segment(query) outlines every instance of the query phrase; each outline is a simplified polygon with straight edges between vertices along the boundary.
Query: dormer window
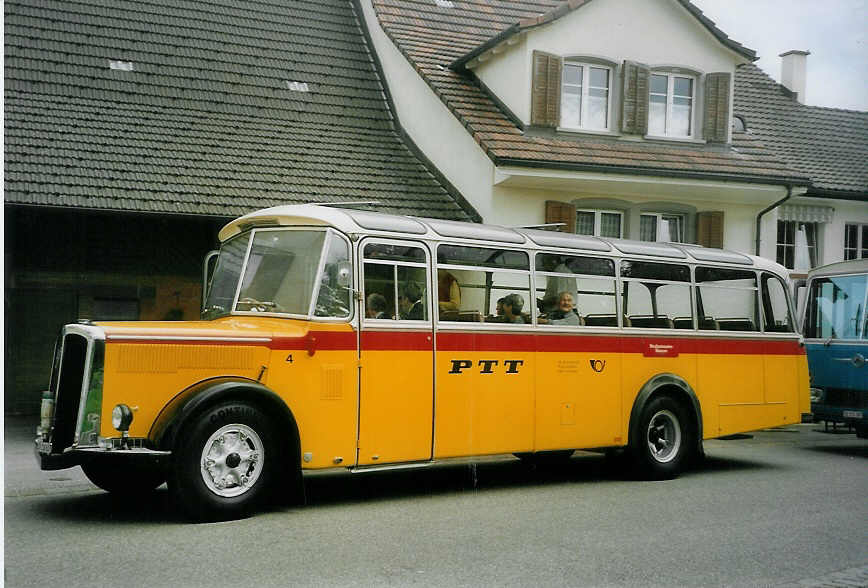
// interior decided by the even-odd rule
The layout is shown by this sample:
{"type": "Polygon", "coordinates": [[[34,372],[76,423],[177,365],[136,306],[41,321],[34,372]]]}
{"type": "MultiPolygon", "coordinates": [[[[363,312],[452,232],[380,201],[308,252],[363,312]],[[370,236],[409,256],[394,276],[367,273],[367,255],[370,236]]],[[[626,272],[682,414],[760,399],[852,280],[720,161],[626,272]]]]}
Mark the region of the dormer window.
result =
{"type": "Polygon", "coordinates": [[[560,126],[568,129],[609,130],[609,104],[611,77],[611,68],[602,66],[570,61],[566,61],[563,66],[560,126]]]}
{"type": "Polygon", "coordinates": [[[648,134],[654,136],[688,138],[693,137],[693,113],[695,93],[695,78],[687,76],[667,73],[651,73],[650,80],[648,123],[648,134]]]}

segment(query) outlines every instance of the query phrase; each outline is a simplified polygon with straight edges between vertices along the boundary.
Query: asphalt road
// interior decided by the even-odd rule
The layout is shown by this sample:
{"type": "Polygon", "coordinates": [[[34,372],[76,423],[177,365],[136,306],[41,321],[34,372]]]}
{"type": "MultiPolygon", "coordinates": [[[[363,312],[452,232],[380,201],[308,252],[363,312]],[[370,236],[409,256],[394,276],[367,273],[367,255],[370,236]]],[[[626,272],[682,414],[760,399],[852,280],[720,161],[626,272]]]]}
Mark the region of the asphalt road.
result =
{"type": "Polygon", "coordinates": [[[600,455],[578,452],[567,465],[556,469],[530,469],[512,458],[487,459],[474,465],[438,465],[422,470],[358,474],[340,473],[307,477],[308,506],[279,508],[245,520],[212,524],[188,524],[173,509],[164,486],[145,499],[129,500],[108,495],[88,485],[79,469],[39,473],[28,445],[30,426],[6,423],[5,582],[9,587],[30,586],[413,586],[868,586],[868,443],[850,434],[826,434],[815,424],[755,433],[753,438],[707,441],[705,464],[673,481],[635,482],[600,455]]]}

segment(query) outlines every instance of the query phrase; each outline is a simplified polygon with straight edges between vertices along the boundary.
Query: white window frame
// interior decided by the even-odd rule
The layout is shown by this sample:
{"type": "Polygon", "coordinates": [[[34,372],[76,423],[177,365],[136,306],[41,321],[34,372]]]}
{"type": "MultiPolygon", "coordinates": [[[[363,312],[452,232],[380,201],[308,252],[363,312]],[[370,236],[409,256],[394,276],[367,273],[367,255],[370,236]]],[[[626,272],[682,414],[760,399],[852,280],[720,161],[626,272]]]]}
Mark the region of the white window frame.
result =
{"type": "MultiPolygon", "coordinates": [[[[672,242],[686,243],[686,224],[687,220],[686,215],[678,213],[660,212],[640,212],[640,228],[641,226],[641,217],[653,217],[656,219],[655,234],[655,240],[652,242],[661,242],[660,237],[662,233],[663,221],[663,217],[678,217],[681,221],[681,241],[669,241],[672,242]]],[[[638,238],[641,240],[641,233],[638,238]]]]}
{"type": "Polygon", "coordinates": [[[607,65],[565,59],[562,66],[561,101],[559,128],[567,130],[574,130],[600,132],[607,132],[611,131],[613,85],[613,68],[607,65]],[[606,88],[607,94],[606,119],[604,127],[592,127],[585,124],[587,109],[589,104],[588,95],[590,88],[590,68],[602,69],[607,71],[608,87],[606,88]],[[564,72],[568,66],[582,67],[581,102],[581,106],[579,114],[579,126],[570,126],[565,124],[563,120],[563,104],[564,88],[569,85],[574,87],[574,84],[567,84],[564,72]]]}
{"type": "Polygon", "coordinates": [[[868,249],[868,242],[863,239],[865,227],[868,227],[868,223],[845,223],[843,250],[844,252],[844,260],[863,259],[868,257],[868,255],[863,255],[868,249]],[[856,242],[854,247],[847,247],[847,231],[849,227],[856,227],[856,242]],[[855,257],[848,257],[848,251],[853,250],[855,249],[855,257]]]}
{"type": "Polygon", "coordinates": [[[799,225],[813,225],[814,229],[814,241],[813,245],[808,243],[807,247],[809,258],[809,264],[811,268],[817,267],[821,265],[820,258],[820,245],[821,240],[820,229],[822,223],[815,221],[778,220],[778,223],[794,223],[793,239],[793,243],[781,242],[779,239],[781,235],[779,229],[776,228],[775,247],[775,258],[776,262],[791,270],[796,268],[786,265],[786,249],[792,249],[793,263],[795,267],[796,251],[795,235],[798,230],[799,225]],[[778,247],[786,248],[781,260],[778,254],[778,247]]]}
{"type": "MultiPolygon", "coordinates": [[[[617,238],[624,238],[624,211],[616,210],[581,208],[576,208],[576,215],[581,212],[594,214],[594,227],[592,236],[601,237],[601,222],[602,214],[614,214],[620,216],[620,223],[619,225],[620,233],[617,238]]],[[[578,229],[578,221],[576,226],[578,229]]],[[[606,237],[610,239],[614,237],[606,237]]]]}
{"type": "Polygon", "coordinates": [[[650,92],[651,82],[649,78],[649,101],[648,106],[649,136],[654,137],[676,138],[688,140],[694,138],[696,134],[696,97],[698,80],[697,76],[681,73],[662,71],[651,71],[650,76],[658,75],[667,77],[666,109],[665,110],[664,131],[662,135],[652,133],[650,130],[650,120],[652,115],[651,102],[650,96],[655,95],[662,95],[659,93],[650,92]],[[686,135],[675,134],[670,131],[670,125],[672,118],[672,111],[674,96],[674,86],[675,78],[691,79],[691,101],[689,119],[689,124],[690,132],[686,135]]]}

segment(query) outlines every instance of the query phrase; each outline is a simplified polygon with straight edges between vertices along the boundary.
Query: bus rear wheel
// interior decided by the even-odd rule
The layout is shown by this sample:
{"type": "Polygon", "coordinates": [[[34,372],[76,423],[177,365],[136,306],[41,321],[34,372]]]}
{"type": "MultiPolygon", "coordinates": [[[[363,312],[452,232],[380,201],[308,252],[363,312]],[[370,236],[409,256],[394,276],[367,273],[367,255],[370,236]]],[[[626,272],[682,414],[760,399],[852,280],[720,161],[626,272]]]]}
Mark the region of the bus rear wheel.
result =
{"type": "Polygon", "coordinates": [[[173,465],[169,479],[169,487],[174,499],[192,518],[203,521],[232,519],[245,516],[267,503],[273,495],[276,484],[276,472],[280,459],[276,428],[271,420],[256,405],[232,400],[206,409],[179,438],[175,448],[173,465]]]}
{"type": "Polygon", "coordinates": [[[694,443],[692,431],[686,412],[680,403],[668,396],[658,396],[647,403],[641,414],[635,436],[631,444],[631,452],[635,463],[642,477],[655,480],[670,479],[679,475],[684,469],[688,461],[690,450],[694,443]]]}

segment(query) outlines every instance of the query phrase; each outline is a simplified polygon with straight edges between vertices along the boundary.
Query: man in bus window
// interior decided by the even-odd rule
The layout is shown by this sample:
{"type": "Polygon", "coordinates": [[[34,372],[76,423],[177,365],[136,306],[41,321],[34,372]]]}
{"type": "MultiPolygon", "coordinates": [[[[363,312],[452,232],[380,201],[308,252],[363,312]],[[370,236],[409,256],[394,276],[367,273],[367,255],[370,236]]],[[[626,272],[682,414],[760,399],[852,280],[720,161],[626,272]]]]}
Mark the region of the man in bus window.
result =
{"type": "Polygon", "coordinates": [[[385,298],[382,294],[376,293],[372,293],[367,297],[366,304],[366,314],[367,318],[378,319],[390,319],[393,318],[386,313],[387,307],[387,303],[385,298]]]}
{"type": "Polygon", "coordinates": [[[557,309],[551,312],[547,315],[538,319],[539,324],[564,325],[580,325],[580,319],[574,307],[573,295],[569,292],[565,291],[558,294],[557,309]]]}
{"type": "Polygon", "coordinates": [[[399,298],[398,298],[400,313],[400,318],[406,320],[424,320],[424,314],[423,305],[421,301],[422,294],[421,289],[417,283],[411,281],[399,288],[399,298]]]}
{"type": "Polygon", "coordinates": [[[503,298],[503,302],[504,322],[512,324],[526,324],[521,314],[524,303],[523,297],[516,293],[512,293],[503,298]]]}

